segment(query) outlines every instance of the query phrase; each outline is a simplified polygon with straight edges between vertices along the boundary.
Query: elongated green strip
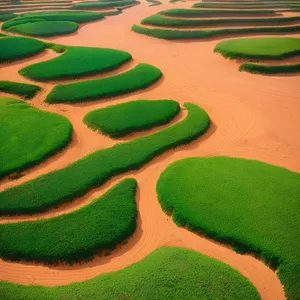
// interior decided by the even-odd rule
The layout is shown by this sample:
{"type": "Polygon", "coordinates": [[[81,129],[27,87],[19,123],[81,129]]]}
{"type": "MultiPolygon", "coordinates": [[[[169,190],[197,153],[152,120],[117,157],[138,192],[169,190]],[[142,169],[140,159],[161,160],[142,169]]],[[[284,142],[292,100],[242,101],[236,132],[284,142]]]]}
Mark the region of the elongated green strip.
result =
{"type": "Polygon", "coordinates": [[[115,96],[127,93],[148,87],[160,78],[162,74],[158,68],[148,64],[141,64],[126,72],[105,78],[95,79],[77,82],[73,83],[56,85],[48,95],[45,102],[52,103],[72,102],[73,103],[115,96]]]}
{"type": "Polygon", "coordinates": [[[40,89],[40,87],[36,85],[29,84],[16,82],[8,81],[0,81],[0,91],[1,91],[12,94],[18,95],[25,98],[26,99],[31,99],[40,89]]]}
{"type": "Polygon", "coordinates": [[[257,73],[264,74],[271,74],[290,73],[296,73],[300,72],[300,63],[296,64],[291,64],[273,65],[274,66],[260,64],[252,63],[243,63],[239,68],[240,71],[245,71],[250,73],[259,74],[257,73]]]}
{"type": "Polygon", "coordinates": [[[205,111],[191,103],[186,103],[185,106],[188,111],[187,117],[182,121],[168,128],[163,129],[156,133],[151,135],[138,138],[129,142],[117,144],[113,147],[97,151],[85,157],[62,169],[48,173],[25,183],[6,190],[0,193],[0,215],[26,214],[44,211],[54,206],[73,199],[85,193],[91,188],[95,186],[99,186],[113,176],[130,170],[134,170],[138,169],[156,156],[167,150],[175,147],[179,145],[188,143],[203,134],[209,128],[209,118],[205,111]]]}
{"type": "Polygon", "coordinates": [[[53,263],[64,261],[71,263],[92,258],[98,252],[102,250],[112,249],[119,243],[128,238],[134,231],[136,227],[137,210],[135,197],[137,184],[136,179],[125,179],[90,204],[70,213],[48,219],[5,224],[0,225],[0,235],[1,239],[0,256],[5,259],[16,260],[21,260],[53,263]]]}

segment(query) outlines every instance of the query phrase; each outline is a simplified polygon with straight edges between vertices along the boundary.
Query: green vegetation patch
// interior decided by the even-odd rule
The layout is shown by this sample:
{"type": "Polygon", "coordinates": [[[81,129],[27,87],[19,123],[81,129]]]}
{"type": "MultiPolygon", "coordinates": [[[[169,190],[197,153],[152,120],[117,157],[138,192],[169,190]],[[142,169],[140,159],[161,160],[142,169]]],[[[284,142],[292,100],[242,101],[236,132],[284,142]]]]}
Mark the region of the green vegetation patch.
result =
{"type": "Polygon", "coordinates": [[[204,3],[200,2],[202,3],[196,3],[191,7],[200,8],[207,8],[236,9],[267,9],[288,8],[299,8],[300,10],[300,3],[297,5],[286,4],[283,2],[272,3],[266,4],[256,3],[249,5],[248,3],[246,6],[244,2],[242,5],[234,3],[219,3],[215,4],[211,3],[204,3]]]}
{"type": "Polygon", "coordinates": [[[243,63],[239,68],[240,71],[246,71],[250,73],[259,74],[270,74],[291,73],[295,73],[300,72],[300,63],[296,64],[291,64],[273,65],[275,66],[252,63],[243,63]]]}
{"type": "Polygon", "coordinates": [[[84,2],[80,2],[76,3],[71,7],[74,9],[94,9],[99,8],[118,7],[125,6],[137,3],[137,1],[135,0],[122,0],[118,1],[95,1],[87,2],[89,1],[84,2]]]}
{"type": "Polygon", "coordinates": [[[162,75],[161,71],[157,68],[148,64],[139,64],[134,68],[126,72],[116,75],[104,78],[94,79],[72,83],[56,85],[48,95],[45,102],[52,103],[58,103],[69,102],[73,103],[96,99],[115,96],[131,92],[137,90],[145,88],[149,86],[159,79],[162,75]]]}
{"type": "Polygon", "coordinates": [[[9,20],[3,23],[1,27],[2,30],[6,30],[9,31],[9,28],[15,26],[28,23],[31,23],[44,21],[43,19],[39,18],[18,18],[10,20],[9,20]]]}
{"type": "Polygon", "coordinates": [[[248,24],[252,25],[259,24],[270,24],[276,26],[279,24],[286,24],[300,21],[300,16],[290,17],[268,18],[236,18],[200,19],[190,19],[170,18],[166,18],[160,14],[156,14],[146,18],[141,21],[142,24],[147,24],[157,26],[175,27],[194,26],[209,25],[213,26],[218,25],[233,25],[241,23],[244,24],[248,24]]]}
{"type": "Polygon", "coordinates": [[[19,171],[29,166],[36,164],[45,158],[61,149],[70,141],[72,132],[72,125],[65,117],[52,113],[39,110],[22,101],[6,97],[0,97],[0,126],[1,130],[0,141],[0,177],[15,171],[19,171]]]}
{"type": "Polygon", "coordinates": [[[0,13],[0,21],[3,22],[1,21],[6,21],[14,18],[18,16],[17,15],[13,13],[0,13]]]}
{"type": "Polygon", "coordinates": [[[22,37],[10,37],[6,36],[8,37],[1,37],[0,40],[0,63],[2,62],[6,62],[13,61],[26,57],[31,56],[35,54],[44,50],[45,46],[43,42],[36,40],[28,38],[22,37]]]}
{"type": "Polygon", "coordinates": [[[157,187],[158,198],[164,211],[168,213],[172,213],[175,223],[180,226],[185,225],[192,231],[200,232],[216,240],[233,245],[236,249],[242,252],[253,252],[273,268],[278,268],[278,275],[285,288],[288,299],[298,299],[300,294],[300,255],[299,251],[300,245],[298,226],[300,222],[300,174],[278,167],[256,161],[236,158],[222,157],[199,158],[195,157],[181,160],[174,163],[167,167],[158,180],[157,187]]]}
{"type": "MultiPolygon", "coordinates": [[[[36,178],[20,185],[7,189],[0,193],[0,215],[10,215],[34,213],[44,211],[50,208],[67,201],[71,201],[75,198],[81,196],[91,188],[101,185],[109,179],[114,176],[130,170],[137,170],[156,156],[176,146],[188,143],[203,134],[209,128],[209,118],[205,111],[195,105],[187,102],[185,106],[188,111],[187,117],[182,121],[170,127],[163,129],[156,133],[138,138],[129,142],[117,144],[110,148],[102,149],[90,154],[62,169],[54,171],[36,178]]],[[[33,136],[31,132],[27,130],[27,134],[33,136]]]]}
{"type": "Polygon", "coordinates": [[[115,105],[89,112],[84,118],[84,122],[93,129],[99,130],[103,133],[108,135],[111,137],[120,137],[136,131],[145,130],[160,125],[166,124],[172,120],[180,111],[180,107],[177,102],[170,100],[138,100],[116,105],[115,105]]]}
{"type": "Polygon", "coordinates": [[[252,14],[257,15],[255,14],[262,15],[275,14],[275,10],[246,10],[248,11],[242,10],[227,10],[207,9],[209,10],[201,9],[191,9],[177,8],[173,8],[175,9],[164,10],[166,11],[162,11],[159,13],[167,16],[188,17],[205,17],[218,16],[239,15],[248,15],[252,14]]]}
{"type": "Polygon", "coordinates": [[[217,44],[214,51],[220,53],[225,57],[234,58],[259,59],[282,59],[293,56],[300,55],[300,38],[284,37],[269,37],[267,38],[246,38],[229,40],[223,41],[217,44]]]}
{"type": "Polygon", "coordinates": [[[119,243],[125,240],[135,231],[136,227],[137,210],[135,197],[137,184],[135,179],[125,179],[112,188],[101,197],[95,200],[90,204],[72,212],[56,217],[46,219],[16,223],[0,224],[0,237],[1,241],[0,256],[5,259],[14,260],[21,260],[53,263],[64,261],[71,263],[89,259],[102,250],[112,249],[119,243]]]}
{"type": "Polygon", "coordinates": [[[24,76],[36,80],[45,81],[66,78],[75,78],[87,75],[102,73],[117,68],[127,61],[131,59],[131,55],[127,52],[113,49],[85,47],[75,47],[69,46],[65,48],[66,52],[60,56],[50,60],[30,65],[20,70],[19,73],[24,76]]]}
{"type": "Polygon", "coordinates": [[[138,33],[158,38],[171,40],[174,39],[185,39],[204,38],[208,38],[223,35],[234,34],[257,33],[273,33],[296,32],[300,32],[300,25],[291,26],[271,27],[259,27],[237,28],[231,28],[207,30],[183,30],[152,28],[148,28],[134,24],[132,27],[132,30],[138,33]]]}
{"type": "Polygon", "coordinates": [[[87,22],[97,20],[103,19],[104,18],[103,14],[98,12],[76,11],[51,11],[49,12],[35,12],[25,13],[21,15],[21,17],[26,18],[41,18],[48,21],[69,21],[79,23],[87,22]]]}
{"type": "Polygon", "coordinates": [[[32,22],[15,26],[11,27],[9,27],[9,31],[12,32],[26,35],[31,36],[41,36],[39,37],[50,36],[68,34],[77,31],[78,27],[78,24],[74,22],[64,21],[41,21],[37,22],[32,22]]]}
{"type": "Polygon", "coordinates": [[[36,85],[23,83],[8,81],[0,81],[0,91],[12,94],[18,95],[25,98],[26,99],[30,99],[34,96],[35,96],[38,91],[40,91],[40,87],[36,85]]]}
{"type": "Polygon", "coordinates": [[[0,284],[1,295],[7,300],[15,300],[19,299],[28,300],[46,300],[63,299],[67,300],[80,299],[92,299],[96,300],[109,299],[193,299],[209,300],[212,299],[235,300],[256,300],[260,299],[258,292],[252,284],[237,271],[226,264],[192,250],[174,247],[163,247],[156,250],[140,261],[118,271],[99,275],[92,279],[78,283],[73,283],[65,286],[47,287],[34,285],[28,286],[2,281],[0,284]]]}

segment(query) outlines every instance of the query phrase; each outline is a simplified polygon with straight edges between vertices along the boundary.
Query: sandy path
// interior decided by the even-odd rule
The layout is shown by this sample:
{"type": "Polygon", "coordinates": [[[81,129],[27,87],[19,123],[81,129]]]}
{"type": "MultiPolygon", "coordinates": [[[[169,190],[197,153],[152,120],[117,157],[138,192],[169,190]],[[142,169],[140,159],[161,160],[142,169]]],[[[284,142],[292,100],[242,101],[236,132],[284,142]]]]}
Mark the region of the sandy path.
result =
{"type": "MultiPolygon", "coordinates": [[[[39,265],[21,263],[1,262],[1,279],[27,284],[35,283],[51,286],[91,278],[100,273],[120,269],[142,258],[155,249],[163,245],[176,245],[194,249],[211,256],[215,257],[237,269],[257,287],[263,299],[284,299],[283,290],[275,274],[262,263],[250,256],[240,255],[229,249],[177,227],[161,210],[156,198],[155,185],[159,175],[169,163],[184,157],[225,155],[256,159],[288,168],[300,172],[300,127],[299,76],[262,76],[238,72],[238,64],[212,52],[217,41],[165,41],[137,34],[130,30],[131,25],[156,12],[173,7],[188,7],[191,3],[165,4],[155,7],[149,7],[147,2],[125,11],[117,17],[111,17],[103,22],[95,22],[81,28],[77,34],[63,37],[48,39],[61,44],[106,47],[110,47],[129,51],[136,61],[150,63],[160,68],[165,76],[152,88],[112,100],[91,102],[74,105],[44,105],[41,96],[34,100],[34,105],[47,110],[56,111],[68,117],[73,124],[83,152],[110,146],[115,142],[94,132],[87,138],[89,130],[81,121],[83,115],[88,111],[111,104],[137,99],[149,99],[170,98],[183,103],[188,101],[196,103],[208,112],[213,122],[213,126],[205,136],[190,144],[167,152],[158,157],[138,171],[129,173],[139,182],[139,225],[137,231],[127,244],[114,251],[109,257],[97,257],[91,262],[70,267],[62,266],[51,268],[39,265]]],[[[6,187],[35,177],[52,169],[59,168],[74,160],[74,155],[67,152],[72,148],[77,151],[79,146],[67,147],[52,163],[39,165],[18,181],[2,183],[6,187]]],[[[80,199],[75,206],[67,209],[72,210],[85,201],[89,201],[102,193],[125,175],[114,178],[101,188],[92,191],[80,199]]]]}

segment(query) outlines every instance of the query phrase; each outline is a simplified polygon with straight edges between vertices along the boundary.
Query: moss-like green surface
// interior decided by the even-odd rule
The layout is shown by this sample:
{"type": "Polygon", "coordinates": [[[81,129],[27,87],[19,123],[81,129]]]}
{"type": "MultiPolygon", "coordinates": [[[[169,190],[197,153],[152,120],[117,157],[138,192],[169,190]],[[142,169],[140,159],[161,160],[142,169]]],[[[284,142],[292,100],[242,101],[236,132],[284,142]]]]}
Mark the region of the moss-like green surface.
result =
{"type": "Polygon", "coordinates": [[[296,64],[291,64],[273,65],[268,65],[253,63],[243,63],[239,68],[240,71],[244,71],[255,74],[271,74],[292,73],[299,73],[300,71],[300,63],[296,64]]]}
{"type": "MultiPolygon", "coordinates": [[[[188,143],[203,134],[209,127],[209,118],[205,111],[195,105],[187,102],[185,106],[188,111],[187,117],[182,121],[178,123],[153,134],[135,139],[129,142],[117,144],[110,148],[99,150],[77,161],[62,169],[54,171],[36,178],[23,184],[7,189],[0,193],[0,215],[26,214],[44,211],[50,208],[67,201],[70,201],[86,192],[93,187],[99,186],[115,175],[123,173],[130,170],[134,170],[138,169],[158,155],[176,146],[188,143]]],[[[27,131],[27,134],[33,134],[27,131]]]]}
{"type": "Polygon", "coordinates": [[[56,114],[42,111],[35,108],[22,101],[6,97],[0,97],[0,126],[1,130],[0,141],[0,177],[15,171],[19,171],[27,167],[38,163],[46,157],[63,148],[71,140],[72,128],[71,123],[64,117],[56,114]]]}
{"type": "Polygon", "coordinates": [[[157,68],[148,64],[139,64],[134,68],[126,72],[116,75],[104,78],[94,79],[72,83],[56,85],[47,96],[46,102],[51,103],[58,103],[69,102],[73,103],[115,96],[127,93],[148,87],[160,78],[162,75],[161,71],[157,68]]]}
{"type": "Polygon", "coordinates": [[[63,261],[71,263],[92,258],[97,253],[103,250],[113,249],[116,245],[129,237],[134,231],[136,227],[137,210],[135,197],[137,184],[135,179],[125,179],[105,193],[105,194],[84,207],[67,214],[47,219],[0,225],[0,238],[1,242],[0,255],[3,259],[32,261],[52,263],[63,261]]]}
{"type": "Polygon", "coordinates": [[[285,169],[260,162],[236,158],[222,157],[200,158],[195,157],[181,160],[169,165],[161,175],[157,184],[157,191],[159,200],[164,211],[172,213],[174,221],[179,225],[187,225],[188,229],[202,233],[219,241],[231,244],[237,249],[243,252],[250,252],[254,253],[275,268],[278,267],[278,275],[285,288],[288,299],[298,299],[300,295],[300,257],[299,253],[300,245],[298,226],[300,222],[300,174],[285,169]]]}
{"type": "Polygon", "coordinates": [[[258,27],[236,28],[213,29],[211,30],[185,30],[150,28],[145,27],[135,24],[132,26],[132,30],[138,33],[158,38],[171,40],[176,39],[195,39],[215,37],[225,35],[231,34],[237,35],[241,35],[249,33],[277,33],[300,32],[300,25],[290,26],[266,27],[258,27]]]}
{"type": "Polygon", "coordinates": [[[87,75],[101,73],[118,68],[120,66],[127,61],[131,59],[131,55],[127,52],[113,49],[85,47],[61,46],[66,49],[65,53],[60,56],[50,60],[27,66],[19,71],[20,74],[29,78],[36,80],[43,81],[67,78],[75,78],[87,75]]]}
{"type": "Polygon", "coordinates": [[[84,118],[84,122],[93,129],[99,130],[103,133],[108,135],[111,137],[120,137],[136,131],[145,130],[160,125],[166,124],[169,122],[178,114],[180,107],[177,102],[170,100],[138,100],[112,106],[89,112],[84,118]]]}
{"type": "Polygon", "coordinates": [[[116,7],[120,7],[129,5],[137,3],[137,1],[135,0],[120,0],[118,1],[88,1],[75,3],[72,7],[74,9],[92,9],[103,8],[116,7]]]}
{"type": "Polygon", "coordinates": [[[28,23],[31,23],[44,21],[44,19],[40,18],[14,18],[16,19],[9,20],[3,23],[1,27],[2,30],[6,30],[9,31],[9,28],[15,26],[28,23]]]}
{"type": "Polygon", "coordinates": [[[64,286],[57,286],[52,288],[39,286],[26,286],[2,281],[0,284],[0,291],[2,296],[7,300],[46,300],[63,299],[67,300],[82,299],[88,300],[121,299],[140,299],[144,300],[153,299],[194,299],[209,300],[213,299],[228,300],[256,300],[260,299],[258,293],[253,285],[238,272],[227,265],[217,260],[191,250],[173,247],[163,247],[158,249],[140,261],[129,266],[119,271],[100,275],[92,279],[78,283],[74,283],[64,286]]]}
{"type": "Polygon", "coordinates": [[[293,56],[300,55],[300,38],[284,37],[268,37],[266,38],[247,38],[227,40],[221,42],[216,45],[214,51],[222,54],[223,56],[231,58],[261,59],[282,59],[293,56]]]}
{"type": "Polygon", "coordinates": [[[18,16],[17,15],[13,13],[0,13],[0,21],[6,21],[14,18],[18,16]]]}
{"type": "Polygon", "coordinates": [[[31,99],[40,89],[40,87],[36,85],[23,83],[8,81],[0,81],[0,91],[12,94],[18,95],[25,98],[26,99],[31,99]]]}
{"type": "Polygon", "coordinates": [[[22,37],[7,37],[9,36],[0,38],[0,63],[2,62],[6,62],[13,61],[33,55],[44,50],[45,46],[43,42],[36,40],[28,38],[22,37]]]}
{"type": "Polygon", "coordinates": [[[78,29],[78,24],[74,22],[66,21],[40,21],[38,22],[32,22],[9,27],[9,31],[12,32],[25,35],[32,36],[43,37],[59,35],[68,34],[74,32],[78,29]]]}
{"type": "Polygon", "coordinates": [[[231,26],[237,24],[248,24],[250,25],[265,24],[277,26],[279,24],[287,24],[296,22],[300,22],[300,16],[289,17],[267,18],[230,18],[196,19],[191,18],[187,19],[181,18],[169,18],[162,16],[164,15],[156,14],[146,18],[141,21],[142,24],[147,24],[156,26],[177,27],[200,26],[211,26],[218,25],[231,26]]]}

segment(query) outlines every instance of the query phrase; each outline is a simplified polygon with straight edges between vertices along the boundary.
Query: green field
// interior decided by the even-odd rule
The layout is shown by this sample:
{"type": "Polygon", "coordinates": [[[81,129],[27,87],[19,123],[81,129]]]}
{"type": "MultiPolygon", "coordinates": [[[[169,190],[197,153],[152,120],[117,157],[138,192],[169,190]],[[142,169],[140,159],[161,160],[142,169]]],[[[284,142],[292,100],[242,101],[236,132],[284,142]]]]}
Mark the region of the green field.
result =
{"type": "Polygon", "coordinates": [[[178,161],[167,167],[160,177],[157,184],[157,192],[159,200],[164,211],[173,215],[173,220],[180,226],[186,225],[189,230],[199,232],[216,240],[233,245],[238,251],[254,253],[273,268],[278,268],[278,275],[284,286],[288,299],[298,299],[300,294],[300,257],[299,253],[300,245],[298,226],[300,222],[300,174],[275,166],[256,161],[237,158],[221,157],[200,158],[194,157],[178,161]]]}
{"type": "MultiPolygon", "coordinates": [[[[71,138],[72,130],[72,125],[65,117],[52,113],[39,110],[22,101],[16,99],[5,97],[0,97],[0,126],[1,130],[0,141],[0,159],[1,163],[0,170],[0,177],[15,171],[20,171],[39,162],[45,158],[65,147],[71,138]]],[[[18,195],[23,198],[24,195],[18,195]]]]}
{"type": "Polygon", "coordinates": [[[279,3],[259,4],[248,5],[242,4],[243,5],[238,4],[220,3],[216,4],[208,3],[196,3],[191,7],[200,8],[205,8],[209,9],[213,8],[224,9],[240,9],[244,10],[253,9],[268,9],[287,8],[299,8],[300,10],[300,3],[297,5],[286,4],[283,2],[279,3]]]}
{"type": "Polygon", "coordinates": [[[137,184],[136,179],[125,179],[105,193],[105,194],[87,205],[70,213],[47,219],[4,224],[0,224],[0,237],[2,245],[0,249],[0,256],[5,259],[14,260],[12,261],[20,260],[51,263],[50,264],[63,261],[71,264],[75,262],[90,259],[96,254],[109,249],[114,249],[117,244],[124,241],[135,231],[136,227],[137,210],[135,197],[137,184]]]}
{"type": "Polygon", "coordinates": [[[5,31],[9,31],[9,28],[12,27],[23,24],[29,23],[40,22],[45,20],[41,18],[14,18],[16,19],[9,20],[3,23],[1,27],[1,29],[5,31]]]}
{"type": "Polygon", "coordinates": [[[220,36],[224,35],[233,34],[239,35],[249,33],[287,33],[300,32],[300,25],[290,26],[266,27],[258,27],[236,28],[230,28],[207,30],[180,30],[170,29],[150,28],[144,27],[134,24],[131,29],[137,33],[139,33],[158,38],[171,40],[174,39],[181,39],[208,38],[220,36]]]}
{"type": "Polygon", "coordinates": [[[273,10],[246,10],[248,11],[242,10],[229,10],[205,9],[191,9],[179,8],[175,8],[173,9],[165,10],[160,12],[160,14],[168,16],[185,17],[202,17],[221,16],[240,15],[250,15],[250,14],[262,16],[263,15],[275,15],[275,11],[273,10]]]}
{"type": "Polygon", "coordinates": [[[14,18],[18,16],[17,15],[13,13],[0,13],[0,21],[3,22],[1,21],[6,21],[14,18]]]}
{"type": "Polygon", "coordinates": [[[217,44],[213,52],[221,53],[225,57],[233,58],[256,59],[283,59],[288,57],[292,57],[300,54],[300,38],[284,37],[268,37],[264,38],[247,38],[228,40],[223,41],[217,44]]]}
{"type": "Polygon", "coordinates": [[[79,23],[88,22],[90,21],[99,20],[104,18],[103,14],[98,12],[76,11],[51,11],[49,12],[35,12],[25,13],[21,14],[21,17],[26,18],[41,18],[48,21],[69,21],[79,23]]]}
{"type": "Polygon", "coordinates": [[[30,99],[34,96],[35,96],[38,91],[40,91],[40,87],[36,85],[23,83],[8,81],[0,81],[0,91],[20,96],[26,99],[30,99]]]}
{"type": "MultiPolygon", "coordinates": [[[[71,201],[87,192],[91,188],[101,185],[113,176],[132,170],[138,169],[158,155],[176,146],[188,143],[205,133],[209,126],[209,118],[205,111],[191,103],[186,103],[185,107],[188,111],[188,115],[183,121],[150,135],[141,137],[125,143],[119,143],[110,148],[102,149],[90,154],[62,169],[53,171],[17,186],[7,189],[0,193],[0,215],[6,215],[25,214],[45,211],[57,205],[67,201],[71,201]]],[[[27,134],[33,134],[27,130],[27,134]]]]}
{"type": "Polygon", "coordinates": [[[149,87],[152,84],[159,79],[162,75],[161,71],[157,68],[148,64],[140,64],[128,71],[112,76],[98,79],[94,79],[66,84],[60,84],[55,86],[48,95],[45,101],[49,103],[60,103],[69,102],[74,103],[120,95],[149,87]]]}
{"type": "Polygon", "coordinates": [[[231,26],[241,24],[247,24],[251,25],[266,24],[276,26],[279,24],[287,24],[296,22],[300,22],[300,16],[289,17],[267,18],[235,18],[201,19],[193,19],[167,18],[160,14],[156,14],[146,18],[141,21],[141,24],[146,24],[157,26],[175,27],[202,26],[210,26],[214,27],[216,25],[227,25],[231,26]]]}
{"type": "Polygon", "coordinates": [[[271,65],[266,65],[254,63],[243,63],[239,68],[240,71],[245,71],[250,73],[259,74],[270,74],[291,73],[295,73],[300,72],[300,63],[296,64],[284,64],[275,66],[271,65]]]}
{"type": "Polygon", "coordinates": [[[78,27],[78,24],[74,22],[66,21],[40,21],[38,22],[33,22],[22,24],[15,26],[9,27],[9,31],[15,33],[21,34],[29,36],[43,37],[59,35],[68,34],[77,31],[78,27]]]}
{"type": "Polygon", "coordinates": [[[133,132],[149,129],[153,127],[169,123],[180,111],[180,106],[176,101],[168,100],[138,100],[111,106],[89,112],[84,118],[84,122],[91,128],[95,130],[99,130],[104,134],[108,135],[111,137],[121,137],[133,132]]]}
{"type": "Polygon", "coordinates": [[[20,70],[19,73],[24,76],[36,80],[43,81],[70,78],[77,78],[82,76],[102,73],[117,68],[127,61],[131,59],[131,55],[127,52],[113,49],[101,48],[83,47],[61,46],[66,49],[65,53],[60,56],[50,60],[30,65],[20,70]]]}
{"type": "Polygon", "coordinates": [[[194,299],[209,300],[213,299],[226,300],[256,300],[260,299],[259,295],[254,286],[244,277],[238,272],[229,266],[217,260],[194,251],[182,248],[172,247],[163,247],[156,250],[140,261],[129,266],[121,270],[100,275],[92,279],[78,283],[73,283],[65,286],[47,287],[33,285],[29,286],[21,285],[4,281],[0,282],[0,291],[2,296],[7,300],[47,300],[62,299],[66,300],[83,299],[91,299],[95,300],[110,299],[139,299],[144,300],[153,299],[194,299]]]}
{"type": "Polygon", "coordinates": [[[71,7],[74,9],[91,9],[115,7],[120,7],[129,5],[137,3],[137,1],[135,0],[122,0],[118,1],[95,1],[87,2],[89,1],[84,2],[80,2],[76,3],[71,7]]]}
{"type": "Polygon", "coordinates": [[[0,40],[0,63],[14,61],[23,58],[31,56],[40,52],[44,50],[45,46],[43,42],[34,39],[22,37],[1,37],[0,40]]]}

